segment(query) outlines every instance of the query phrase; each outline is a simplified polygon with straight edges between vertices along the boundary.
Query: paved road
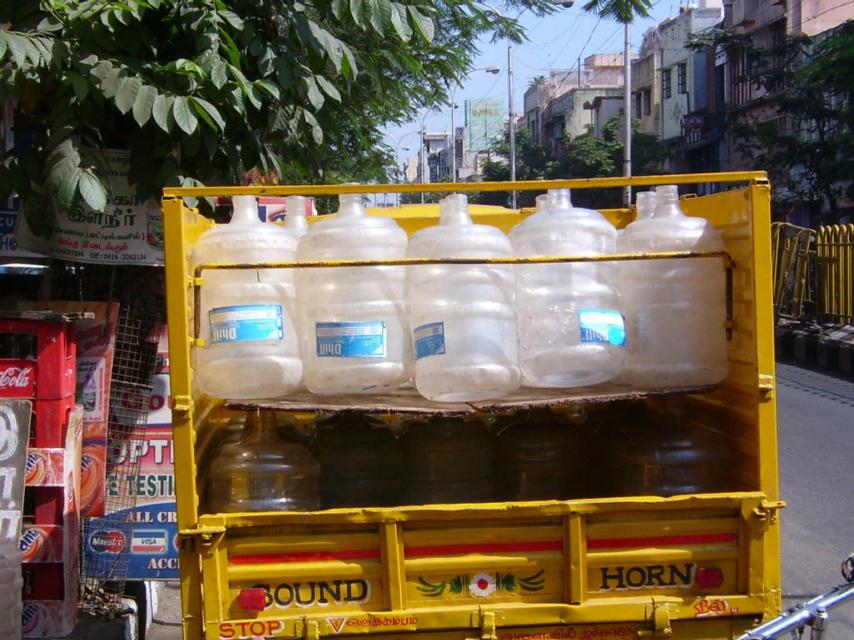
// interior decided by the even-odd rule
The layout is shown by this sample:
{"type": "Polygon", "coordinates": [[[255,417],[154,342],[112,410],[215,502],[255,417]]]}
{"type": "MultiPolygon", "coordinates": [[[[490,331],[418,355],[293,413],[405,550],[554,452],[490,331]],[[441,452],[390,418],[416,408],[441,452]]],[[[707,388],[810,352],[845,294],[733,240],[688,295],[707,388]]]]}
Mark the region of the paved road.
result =
{"type": "MultiPolygon", "coordinates": [[[[787,604],[804,599],[841,582],[839,566],[843,558],[854,551],[854,381],[835,377],[785,364],[777,364],[778,410],[781,492],[789,506],[782,512],[783,557],[783,586],[787,604]]],[[[854,602],[850,601],[834,613],[826,640],[854,640],[854,602]]]]}
{"type": "MultiPolygon", "coordinates": [[[[783,585],[787,605],[806,599],[841,582],[839,567],[842,559],[854,550],[854,380],[842,379],[780,363],[778,367],[778,408],[781,491],[789,506],[782,512],[783,550],[783,585]]],[[[825,640],[854,640],[854,602],[849,602],[835,612],[825,640]]],[[[161,609],[156,618],[165,622],[176,622],[181,618],[176,585],[167,585],[161,591],[161,609]]],[[[149,635],[149,640],[180,640],[180,628],[156,623],[149,635]]]]}

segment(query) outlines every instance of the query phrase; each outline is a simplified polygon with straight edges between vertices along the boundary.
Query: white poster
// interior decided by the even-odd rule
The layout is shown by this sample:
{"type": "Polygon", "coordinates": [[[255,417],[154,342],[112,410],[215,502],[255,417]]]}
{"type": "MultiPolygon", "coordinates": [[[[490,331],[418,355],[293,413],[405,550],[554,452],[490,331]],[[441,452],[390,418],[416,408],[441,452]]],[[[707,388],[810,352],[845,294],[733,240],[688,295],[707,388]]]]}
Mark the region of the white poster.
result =
{"type": "MultiPolygon", "coordinates": [[[[129,154],[124,151],[108,151],[105,156],[110,169],[109,179],[110,199],[104,212],[96,212],[81,201],[73,210],[65,212],[55,210],[51,222],[50,214],[28,202],[19,218],[16,235],[20,247],[53,257],[72,261],[108,264],[163,265],[163,239],[160,203],[155,199],[141,200],[127,181],[129,154]]],[[[51,203],[45,202],[43,207],[49,207],[51,203]]]]}

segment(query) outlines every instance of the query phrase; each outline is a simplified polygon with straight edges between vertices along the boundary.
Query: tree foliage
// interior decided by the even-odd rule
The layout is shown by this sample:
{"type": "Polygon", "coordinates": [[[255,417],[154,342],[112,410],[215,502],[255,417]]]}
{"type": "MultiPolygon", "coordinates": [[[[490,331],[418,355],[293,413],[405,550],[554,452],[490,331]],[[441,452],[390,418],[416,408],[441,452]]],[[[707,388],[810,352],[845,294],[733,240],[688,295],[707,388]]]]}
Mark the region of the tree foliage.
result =
{"type": "Polygon", "coordinates": [[[695,41],[694,48],[722,43],[742,47],[749,62],[749,79],[758,97],[747,104],[730,106],[726,116],[726,127],[739,153],[770,174],[774,188],[774,200],[781,204],[800,204],[827,211],[827,223],[836,221],[837,200],[842,196],[854,197],[854,184],[850,181],[854,171],[854,22],[848,22],[829,34],[815,38],[791,36],[772,48],[758,47],[748,38],[723,31],[711,34],[711,40],[695,41]]]}
{"type": "MultiPolygon", "coordinates": [[[[64,209],[81,200],[99,211],[107,204],[106,173],[99,150],[124,147],[131,151],[130,178],[142,196],[155,195],[164,184],[237,183],[252,170],[272,181],[302,182],[384,178],[391,152],[379,143],[384,123],[406,120],[421,107],[444,101],[449,80],[463,76],[476,52],[475,39],[498,28],[517,39],[522,36],[515,20],[501,20],[474,0],[93,0],[0,0],[0,85],[0,99],[16,99],[18,140],[27,139],[7,166],[0,168],[0,199],[12,191],[53,196],[64,209]]],[[[550,10],[546,0],[513,0],[540,13],[550,10]]]]}
{"type": "MultiPolygon", "coordinates": [[[[618,176],[622,174],[623,144],[619,120],[614,118],[604,126],[601,135],[596,135],[591,127],[585,134],[573,137],[566,135],[563,144],[564,152],[557,158],[551,157],[545,146],[534,141],[529,129],[524,128],[517,131],[517,179],[524,180],[587,178],[618,176]]],[[[636,175],[657,174],[667,157],[666,148],[660,144],[658,136],[634,131],[632,137],[632,161],[636,175]]],[[[491,151],[496,157],[485,164],[483,180],[509,181],[509,165],[506,160],[509,155],[509,136],[505,135],[505,139],[493,145],[491,151]]],[[[573,203],[596,208],[617,207],[621,205],[621,191],[616,189],[604,190],[585,190],[576,192],[573,196],[573,203]]],[[[478,195],[475,202],[508,206],[510,195],[506,192],[485,192],[478,195]]],[[[533,206],[537,192],[527,191],[517,193],[517,199],[521,206],[533,206]]]]}

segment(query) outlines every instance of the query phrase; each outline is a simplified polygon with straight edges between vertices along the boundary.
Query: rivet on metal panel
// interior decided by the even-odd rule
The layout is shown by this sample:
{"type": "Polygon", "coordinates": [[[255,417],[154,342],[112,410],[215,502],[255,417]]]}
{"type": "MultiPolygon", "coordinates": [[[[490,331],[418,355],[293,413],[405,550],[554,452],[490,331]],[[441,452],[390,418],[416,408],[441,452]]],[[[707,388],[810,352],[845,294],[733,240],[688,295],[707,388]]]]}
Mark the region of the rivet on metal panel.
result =
{"type": "Polygon", "coordinates": [[[481,612],[481,621],[480,625],[481,631],[481,640],[497,640],[495,616],[495,612],[481,612]]]}
{"type": "Polygon", "coordinates": [[[306,640],[319,640],[320,634],[318,621],[314,620],[306,620],[305,625],[305,636],[306,640]]]}
{"type": "Polygon", "coordinates": [[[193,347],[200,348],[205,346],[206,345],[206,341],[204,339],[191,337],[190,342],[193,347]]]}

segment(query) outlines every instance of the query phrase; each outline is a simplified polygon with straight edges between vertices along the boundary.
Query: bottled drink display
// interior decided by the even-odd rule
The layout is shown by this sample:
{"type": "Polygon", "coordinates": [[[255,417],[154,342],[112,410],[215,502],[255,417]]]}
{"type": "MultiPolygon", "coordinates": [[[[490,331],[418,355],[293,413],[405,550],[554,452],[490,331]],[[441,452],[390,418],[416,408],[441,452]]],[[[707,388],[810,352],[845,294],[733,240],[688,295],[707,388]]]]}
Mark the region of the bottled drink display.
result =
{"type": "Polygon", "coordinates": [[[277,431],[273,412],[251,412],[247,418],[241,439],[236,443],[223,444],[218,449],[208,471],[208,501],[211,512],[233,512],[313,510],[320,508],[318,483],[319,466],[309,450],[302,445],[281,439],[277,431]]]}
{"type": "Polygon", "coordinates": [[[406,469],[406,500],[407,504],[466,503],[487,502],[495,499],[495,463],[496,439],[482,421],[440,418],[421,423],[412,421],[404,438],[406,469]]]}
{"type": "MultiPolygon", "coordinates": [[[[411,376],[412,349],[404,298],[405,268],[393,266],[369,267],[301,269],[298,275],[298,291],[305,370],[305,385],[311,392],[321,394],[348,393],[378,393],[396,388],[411,376]]],[[[391,218],[367,216],[360,195],[342,195],[337,216],[322,219],[312,225],[299,243],[298,255],[300,260],[390,259],[406,257],[407,235],[391,218]]]]}
{"type": "MultiPolygon", "coordinates": [[[[520,374],[517,359],[517,330],[514,305],[513,266],[487,265],[429,265],[409,267],[407,278],[407,299],[415,353],[415,383],[420,393],[430,400],[450,402],[472,401],[504,397],[519,386],[520,374]]],[[[505,257],[512,255],[510,240],[496,227],[471,223],[466,196],[454,194],[441,201],[439,224],[416,232],[409,241],[407,256],[424,258],[505,257]]]]}
{"type": "MultiPolygon", "coordinates": [[[[204,270],[201,305],[201,337],[206,345],[194,350],[196,383],[199,389],[213,396],[230,400],[260,399],[287,395],[298,388],[303,373],[294,308],[294,279],[291,270],[204,270]]],[[[234,196],[234,210],[230,224],[218,226],[204,233],[193,250],[192,263],[266,261],[279,261],[296,259],[296,238],[277,225],[262,223],[259,218],[256,199],[250,196],[234,196]]]]}
{"type": "Polygon", "coordinates": [[[403,504],[404,473],[402,444],[394,432],[383,422],[360,413],[342,413],[318,421],[316,443],[321,469],[320,488],[323,508],[347,507],[390,506],[403,504]]]}
{"type": "MultiPolygon", "coordinates": [[[[724,324],[726,319],[725,273],[719,257],[690,259],[632,261],[621,264],[620,279],[627,330],[628,362],[620,379],[637,386],[662,388],[680,386],[711,385],[720,382],[727,373],[726,337],[724,324]]],[[[706,219],[686,216],[680,207],[677,186],[657,186],[655,216],[640,218],[628,225],[620,237],[619,252],[720,251],[725,249],[721,235],[706,219]]]]}
{"type": "MultiPolygon", "coordinates": [[[[574,387],[592,385],[610,380],[619,374],[626,362],[626,339],[615,265],[607,263],[518,265],[516,269],[516,296],[519,331],[519,353],[524,385],[534,387],[574,387]]],[[[515,256],[601,255],[615,252],[617,230],[598,212],[571,206],[569,190],[552,190],[547,206],[512,229],[510,233],[515,256]]]]}

